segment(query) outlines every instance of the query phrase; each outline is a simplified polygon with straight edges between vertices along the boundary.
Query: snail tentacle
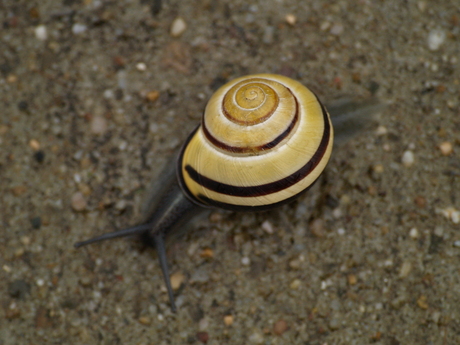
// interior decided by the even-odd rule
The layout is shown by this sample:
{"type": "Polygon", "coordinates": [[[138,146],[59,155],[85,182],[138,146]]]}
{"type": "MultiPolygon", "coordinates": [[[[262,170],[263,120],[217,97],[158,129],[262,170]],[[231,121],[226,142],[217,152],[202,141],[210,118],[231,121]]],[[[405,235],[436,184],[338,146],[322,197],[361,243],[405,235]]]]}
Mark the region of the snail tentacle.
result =
{"type": "Polygon", "coordinates": [[[142,234],[146,232],[151,228],[152,228],[152,224],[142,224],[136,226],[108,233],[83,241],[75,243],[73,247],[78,248],[90,244],[116,238],[124,237],[142,234]]]}

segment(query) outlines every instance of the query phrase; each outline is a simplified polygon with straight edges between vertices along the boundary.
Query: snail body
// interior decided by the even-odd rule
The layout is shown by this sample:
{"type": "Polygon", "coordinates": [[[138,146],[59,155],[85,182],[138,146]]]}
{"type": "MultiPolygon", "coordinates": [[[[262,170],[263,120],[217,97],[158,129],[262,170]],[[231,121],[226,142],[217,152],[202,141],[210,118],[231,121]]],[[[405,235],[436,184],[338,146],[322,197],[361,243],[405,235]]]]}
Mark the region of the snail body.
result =
{"type": "Polygon", "coordinates": [[[166,173],[153,197],[149,213],[142,225],[106,234],[83,242],[75,243],[76,247],[108,239],[137,234],[145,234],[156,247],[173,310],[175,310],[174,298],[170,283],[164,244],[164,237],[202,209],[209,206],[238,211],[253,211],[269,209],[293,200],[310,187],[318,178],[328,162],[333,147],[333,130],[329,114],[314,94],[300,83],[284,76],[269,74],[260,74],[238,78],[224,85],[212,96],[207,105],[200,125],[190,135],[183,145],[175,165],[175,172],[166,173]]]}

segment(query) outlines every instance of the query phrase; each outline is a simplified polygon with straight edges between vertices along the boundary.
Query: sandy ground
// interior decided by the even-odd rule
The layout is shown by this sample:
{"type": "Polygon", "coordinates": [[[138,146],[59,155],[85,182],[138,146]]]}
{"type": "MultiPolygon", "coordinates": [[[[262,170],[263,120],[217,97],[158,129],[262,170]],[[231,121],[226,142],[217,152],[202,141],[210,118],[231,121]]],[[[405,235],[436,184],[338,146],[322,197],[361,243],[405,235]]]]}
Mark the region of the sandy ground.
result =
{"type": "Polygon", "coordinates": [[[355,344],[460,344],[460,225],[458,220],[460,205],[460,114],[459,107],[460,3],[456,1],[328,1],[227,1],[81,0],[3,0],[0,4],[1,29],[0,34],[0,256],[0,344],[355,344]],[[223,82],[245,74],[262,72],[290,75],[313,89],[327,104],[347,94],[364,99],[374,95],[390,103],[368,130],[336,149],[322,181],[303,199],[266,214],[237,214],[216,211],[189,226],[187,234],[169,246],[168,256],[173,274],[182,284],[176,292],[179,312],[171,314],[155,252],[136,239],[121,239],[74,251],[73,242],[137,222],[148,185],[163,164],[198,123],[207,99],[223,82]],[[171,24],[180,15],[188,26],[178,38],[170,35],[171,24]]]}

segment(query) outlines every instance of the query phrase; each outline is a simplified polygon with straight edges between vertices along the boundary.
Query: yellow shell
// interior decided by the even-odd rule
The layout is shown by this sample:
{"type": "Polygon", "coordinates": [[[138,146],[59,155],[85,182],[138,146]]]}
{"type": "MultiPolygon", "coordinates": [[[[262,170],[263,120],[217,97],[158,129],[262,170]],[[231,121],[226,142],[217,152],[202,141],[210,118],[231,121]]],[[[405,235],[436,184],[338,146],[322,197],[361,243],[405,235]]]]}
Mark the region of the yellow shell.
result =
{"type": "Polygon", "coordinates": [[[313,184],[324,169],[329,159],[333,144],[333,129],[327,111],[312,92],[300,83],[284,76],[269,74],[258,74],[235,79],[220,88],[211,98],[207,104],[201,125],[192,133],[184,145],[179,159],[178,173],[181,186],[191,199],[200,204],[238,210],[265,209],[293,199],[313,184]]]}

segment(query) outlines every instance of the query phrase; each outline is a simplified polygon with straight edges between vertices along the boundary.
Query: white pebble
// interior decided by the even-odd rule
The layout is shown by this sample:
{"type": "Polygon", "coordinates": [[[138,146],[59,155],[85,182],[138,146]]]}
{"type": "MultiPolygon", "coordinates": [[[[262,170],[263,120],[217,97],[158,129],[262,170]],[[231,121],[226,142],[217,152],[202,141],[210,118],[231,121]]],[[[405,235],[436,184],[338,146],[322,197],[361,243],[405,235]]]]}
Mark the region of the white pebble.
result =
{"type": "Polygon", "coordinates": [[[262,223],[262,225],[261,226],[263,230],[269,234],[273,234],[274,233],[274,229],[273,226],[270,221],[266,220],[262,223]]]}
{"type": "Polygon", "coordinates": [[[399,276],[401,278],[405,278],[408,276],[412,269],[412,265],[410,262],[406,261],[404,261],[400,269],[399,276]]]}
{"type": "Polygon", "coordinates": [[[412,228],[409,233],[409,236],[414,239],[418,238],[419,236],[418,230],[416,228],[412,228]]]}
{"type": "Polygon", "coordinates": [[[455,241],[453,245],[456,247],[460,247],[460,240],[456,240],[458,241],[455,241]]]}
{"type": "Polygon", "coordinates": [[[439,49],[440,47],[444,42],[446,37],[446,33],[442,30],[438,29],[437,29],[430,31],[430,32],[428,36],[428,46],[430,50],[435,51],[439,49]]]}
{"type": "Polygon", "coordinates": [[[176,37],[178,37],[182,35],[185,31],[187,27],[186,23],[183,18],[179,17],[177,17],[173,22],[171,26],[170,32],[171,36],[176,37]]]}
{"type": "Polygon", "coordinates": [[[387,134],[388,132],[387,128],[384,126],[379,126],[376,131],[376,133],[379,137],[380,136],[387,134]]]}
{"type": "Polygon", "coordinates": [[[71,198],[71,204],[72,208],[76,211],[84,211],[87,205],[86,201],[82,193],[81,192],[77,192],[73,194],[71,198]]]}
{"type": "Polygon", "coordinates": [[[241,259],[241,263],[246,266],[248,266],[250,263],[250,259],[248,257],[244,257],[241,259]]]}
{"type": "Polygon", "coordinates": [[[44,286],[45,282],[43,279],[37,279],[36,282],[37,286],[41,287],[44,286]]]}
{"type": "Polygon", "coordinates": [[[460,211],[452,207],[447,207],[449,208],[438,210],[437,211],[437,212],[442,214],[443,215],[448,219],[449,219],[455,224],[459,224],[460,222],[460,211]]]}
{"type": "Polygon", "coordinates": [[[206,317],[201,318],[198,325],[198,329],[201,331],[206,331],[209,327],[209,319],[206,317]]]}
{"type": "Polygon", "coordinates": [[[86,31],[87,30],[87,26],[83,24],[82,24],[77,23],[72,26],[72,33],[77,35],[82,33],[86,31]]]}
{"type": "Polygon", "coordinates": [[[35,28],[35,34],[36,38],[43,41],[47,39],[47,29],[45,25],[40,25],[35,28]]]}
{"type": "Polygon", "coordinates": [[[119,145],[118,144],[118,148],[122,151],[124,151],[127,147],[128,145],[126,141],[121,141],[119,145]]]}
{"type": "Polygon", "coordinates": [[[460,222],[460,211],[453,211],[451,215],[451,219],[454,224],[459,224],[460,222]]]}
{"type": "Polygon", "coordinates": [[[154,134],[158,132],[159,128],[158,124],[153,122],[149,125],[149,131],[154,134]]]}
{"type": "Polygon", "coordinates": [[[297,19],[295,15],[293,14],[288,14],[285,16],[285,20],[289,25],[294,26],[296,23],[297,19]]]}
{"type": "Polygon", "coordinates": [[[343,25],[341,24],[335,24],[331,27],[330,32],[330,33],[337,36],[343,33],[344,29],[343,25]]]}
{"type": "Polygon", "coordinates": [[[90,129],[92,134],[101,135],[105,133],[108,127],[106,118],[102,116],[94,116],[91,122],[90,129]]]}
{"type": "Polygon", "coordinates": [[[333,217],[337,219],[341,217],[342,217],[342,212],[340,208],[338,207],[336,208],[332,211],[332,213],[333,217]]]}
{"type": "Polygon", "coordinates": [[[409,151],[405,151],[402,157],[402,163],[405,167],[409,167],[413,165],[415,160],[413,152],[408,150],[409,151]]]}
{"type": "Polygon", "coordinates": [[[140,62],[136,64],[136,69],[140,71],[145,71],[147,67],[145,63],[141,62],[140,62]]]}
{"type": "Polygon", "coordinates": [[[345,229],[343,228],[339,228],[337,231],[338,234],[342,236],[345,234],[345,229]]]}
{"type": "Polygon", "coordinates": [[[114,92],[110,89],[108,89],[103,92],[103,97],[106,99],[113,99],[115,97],[114,92]]]}

